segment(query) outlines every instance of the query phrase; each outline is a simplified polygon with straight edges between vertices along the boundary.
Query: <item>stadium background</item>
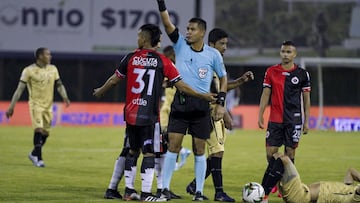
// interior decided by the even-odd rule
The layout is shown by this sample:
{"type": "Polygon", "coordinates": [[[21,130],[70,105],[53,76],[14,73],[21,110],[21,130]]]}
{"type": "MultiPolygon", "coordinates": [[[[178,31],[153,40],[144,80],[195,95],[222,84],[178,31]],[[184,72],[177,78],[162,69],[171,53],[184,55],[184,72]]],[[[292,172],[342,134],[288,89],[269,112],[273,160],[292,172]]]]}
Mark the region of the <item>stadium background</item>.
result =
{"type": "MultiPolygon", "coordinates": [[[[37,0],[27,1],[21,0],[15,1],[5,0],[0,3],[1,22],[0,56],[0,125],[26,125],[30,123],[27,117],[26,103],[20,102],[16,110],[22,114],[14,114],[14,119],[9,121],[5,117],[5,111],[18,82],[21,71],[25,66],[33,62],[33,50],[40,46],[46,46],[52,50],[53,58],[52,63],[58,66],[60,74],[73,104],[69,109],[63,109],[61,103],[56,103],[54,111],[59,113],[55,125],[124,125],[121,119],[122,109],[121,104],[124,99],[124,81],[100,101],[92,97],[92,90],[103,82],[112,73],[124,53],[135,48],[137,28],[142,24],[148,22],[159,24],[156,5],[145,0],[125,1],[106,0],[101,3],[89,0],[85,1],[65,0],[53,1],[37,0]]],[[[222,27],[230,33],[229,49],[225,55],[225,61],[229,76],[233,79],[249,69],[255,73],[255,80],[244,85],[241,89],[239,104],[234,110],[238,127],[247,128],[256,128],[256,111],[262,89],[262,80],[266,67],[279,62],[278,52],[280,43],[286,39],[292,40],[297,44],[299,52],[296,61],[299,65],[301,57],[327,57],[358,58],[360,54],[360,5],[359,1],[313,0],[226,0],[186,0],[182,1],[168,0],[170,10],[180,30],[184,31],[188,19],[193,16],[200,16],[208,21],[208,30],[214,27],[222,27]]],[[[325,129],[333,129],[337,118],[353,119],[350,130],[359,130],[360,100],[360,64],[340,64],[322,66],[324,98],[324,116],[318,121],[319,88],[318,73],[319,63],[306,66],[312,77],[312,92],[311,96],[312,110],[311,128],[319,127],[325,129]]],[[[162,47],[170,43],[165,35],[162,47]]],[[[27,100],[27,92],[21,96],[21,101],[27,100]]],[[[60,102],[60,96],[55,93],[55,101],[60,102]]]]}
{"type": "MultiPolygon", "coordinates": [[[[117,22],[121,21],[125,11],[141,11],[149,14],[152,9],[157,14],[156,6],[148,0],[1,0],[0,7],[0,202],[110,202],[102,198],[112,172],[113,163],[119,153],[124,132],[122,114],[123,91],[124,83],[117,87],[99,102],[92,97],[92,89],[102,83],[114,70],[122,55],[134,47],[119,47],[123,44],[134,46],[137,26],[130,28],[118,23],[118,28],[104,29],[99,36],[82,33],[82,27],[73,32],[69,31],[69,26],[57,26],[53,17],[51,26],[47,28],[40,24],[22,25],[19,15],[22,7],[33,8],[38,12],[44,9],[55,9],[58,15],[67,14],[71,11],[78,14],[74,9],[95,14],[94,8],[89,4],[101,2],[96,8],[114,8],[117,12],[117,22]],[[16,107],[14,117],[10,120],[6,120],[5,113],[12,95],[16,87],[23,67],[33,62],[33,50],[39,46],[47,46],[52,50],[53,63],[57,65],[72,102],[71,108],[64,109],[59,97],[55,92],[55,118],[51,138],[44,149],[47,167],[43,170],[32,166],[26,156],[32,146],[32,132],[27,106],[27,93],[23,94],[16,107]],[[90,48],[96,42],[107,43],[106,46],[90,48]],[[67,36],[72,34],[79,37],[71,39],[67,36]],[[91,36],[96,38],[82,42],[91,36]]],[[[264,131],[246,129],[249,124],[256,125],[257,107],[261,92],[262,77],[266,67],[279,62],[278,46],[285,38],[294,40],[299,46],[298,64],[301,57],[316,57],[322,55],[329,57],[359,58],[359,16],[355,15],[359,8],[358,1],[351,0],[178,0],[166,0],[172,3],[169,7],[180,13],[185,22],[193,15],[203,16],[209,23],[209,29],[215,26],[224,28],[230,32],[230,49],[226,52],[225,61],[230,75],[235,77],[247,70],[254,71],[256,80],[243,86],[239,105],[235,110],[236,116],[243,119],[241,128],[229,133],[223,165],[225,190],[239,202],[241,198],[241,187],[250,180],[260,182],[266,165],[264,147],[264,131]],[[322,33],[328,41],[327,46],[321,47],[319,41],[313,41],[319,35],[313,25],[319,10],[324,12],[327,22],[327,30],[322,33]],[[255,120],[246,121],[250,117],[255,117],[255,120]],[[200,10],[199,5],[207,7],[200,10]]],[[[304,182],[309,183],[321,180],[341,181],[345,171],[348,167],[360,168],[359,153],[359,132],[312,131],[303,137],[297,153],[296,165],[304,182]]],[[[337,64],[323,66],[324,96],[324,115],[321,127],[325,129],[334,129],[335,118],[348,118],[358,122],[360,114],[359,64],[337,64]]],[[[189,202],[192,198],[185,192],[184,187],[193,177],[193,156],[190,156],[188,162],[174,177],[172,189],[185,198],[177,202],[189,202]]],[[[306,65],[313,79],[311,128],[315,128],[317,120],[319,99],[318,64],[306,65]]],[[[213,198],[213,186],[210,178],[205,184],[204,193],[213,198]]],[[[269,202],[274,203],[284,202],[273,193],[269,202]]],[[[184,142],[184,146],[192,147],[188,137],[184,142]]],[[[136,182],[136,188],[140,188],[140,176],[136,182]]],[[[119,190],[123,194],[123,183],[119,184],[119,190]]],[[[135,22],[130,17],[126,23],[135,22]]],[[[34,19],[30,18],[26,21],[34,23],[34,19]]],[[[137,25],[144,23],[143,17],[137,25]]],[[[348,130],[356,129],[352,124],[348,130]]]]}

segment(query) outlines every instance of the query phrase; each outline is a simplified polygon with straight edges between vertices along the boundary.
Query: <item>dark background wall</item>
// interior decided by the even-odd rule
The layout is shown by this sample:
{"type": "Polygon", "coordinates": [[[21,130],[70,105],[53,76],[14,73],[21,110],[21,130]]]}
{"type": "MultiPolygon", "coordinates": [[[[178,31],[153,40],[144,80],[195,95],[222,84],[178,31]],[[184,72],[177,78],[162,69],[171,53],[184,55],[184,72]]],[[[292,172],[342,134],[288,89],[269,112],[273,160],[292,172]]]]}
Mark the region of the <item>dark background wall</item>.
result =
{"type": "MultiPolygon", "coordinates": [[[[53,54],[53,58],[52,63],[57,66],[63,82],[66,87],[69,96],[72,101],[85,102],[92,102],[99,101],[92,96],[93,89],[103,84],[109,76],[113,74],[116,67],[119,63],[121,59],[122,55],[77,55],[53,54]]],[[[323,71],[324,91],[324,105],[341,105],[358,106],[360,103],[360,68],[338,67],[325,67],[323,71]]],[[[15,55],[4,55],[0,56],[0,100],[11,100],[12,95],[16,88],[19,80],[22,69],[33,62],[33,56],[30,54],[19,54],[15,55]]],[[[228,74],[232,78],[238,77],[245,72],[249,70],[253,71],[255,75],[255,80],[245,84],[241,87],[240,104],[258,104],[262,90],[262,82],[265,71],[268,65],[256,66],[244,66],[240,65],[227,65],[228,74]]],[[[109,92],[100,101],[107,102],[124,102],[125,96],[125,81],[122,81],[119,85],[109,92]]],[[[311,75],[312,83],[311,101],[314,106],[318,103],[318,91],[317,70],[313,66],[307,69],[311,75]]],[[[21,100],[27,100],[27,91],[21,96],[21,100]]],[[[55,100],[60,102],[60,96],[55,92],[55,100]]]]}

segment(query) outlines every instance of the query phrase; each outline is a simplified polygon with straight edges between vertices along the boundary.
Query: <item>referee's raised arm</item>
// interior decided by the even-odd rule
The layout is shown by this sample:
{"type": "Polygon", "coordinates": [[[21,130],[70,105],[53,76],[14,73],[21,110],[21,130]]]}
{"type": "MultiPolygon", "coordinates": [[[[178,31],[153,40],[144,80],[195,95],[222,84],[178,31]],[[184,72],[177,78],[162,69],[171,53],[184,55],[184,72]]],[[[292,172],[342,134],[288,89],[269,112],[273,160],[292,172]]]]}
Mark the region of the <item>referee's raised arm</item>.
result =
{"type": "Polygon", "coordinates": [[[165,4],[165,0],[156,0],[158,4],[158,9],[159,7],[160,14],[165,30],[166,33],[169,34],[173,33],[177,27],[171,22],[170,17],[165,4]]]}

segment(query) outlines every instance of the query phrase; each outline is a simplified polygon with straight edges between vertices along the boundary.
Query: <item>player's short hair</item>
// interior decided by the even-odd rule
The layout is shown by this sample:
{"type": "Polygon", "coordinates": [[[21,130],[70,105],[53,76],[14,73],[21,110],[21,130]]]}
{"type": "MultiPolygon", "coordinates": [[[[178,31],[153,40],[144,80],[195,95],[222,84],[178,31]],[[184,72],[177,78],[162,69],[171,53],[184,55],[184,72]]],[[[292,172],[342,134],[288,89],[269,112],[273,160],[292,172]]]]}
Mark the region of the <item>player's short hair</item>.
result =
{"type": "Polygon", "coordinates": [[[296,47],[294,42],[293,42],[290,40],[286,40],[284,41],[283,41],[282,45],[285,46],[292,46],[296,47]]]}
{"type": "Polygon", "coordinates": [[[228,35],[223,29],[219,28],[215,28],[213,29],[209,32],[208,39],[208,43],[214,43],[214,44],[218,41],[224,38],[227,38],[228,36],[228,35]]]}
{"type": "Polygon", "coordinates": [[[37,59],[38,59],[40,55],[42,55],[45,51],[46,50],[49,48],[41,47],[36,49],[34,55],[36,60],[37,59]]]}
{"type": "Polygon", "coordinates": [[[149,34],[151,42],[151,46],[153,47],[157,46],[157,45],[160,41],[160,39],[162,32],[159,27],[159,26],[152,24],[145,24],[141,26],[140,29],[141,30],[149,34]]]}
{"type": "Polygon", "coordinates": [[[195,17],[193,19],[192,17],[189,21],[189,23],[197,23],[199,27],[200,28],[206,31],[207,28],[206,21],[201,18],[195,17]]]}
{"type": "Polygon", "coordinates": [[[169,58],[175,63],[171,57],[171,55],[175,55],[175,51],[173,47],[174,46],[169,45],[167,46],[163,49],[163,54],[167,57],[169,58]]]}
{"type": "Polygon", "coordinates": [[[174,50],[173,46],[169,45],[167,46],[163,49],[163,53],[170,53],[174,52],[174,50]]]}

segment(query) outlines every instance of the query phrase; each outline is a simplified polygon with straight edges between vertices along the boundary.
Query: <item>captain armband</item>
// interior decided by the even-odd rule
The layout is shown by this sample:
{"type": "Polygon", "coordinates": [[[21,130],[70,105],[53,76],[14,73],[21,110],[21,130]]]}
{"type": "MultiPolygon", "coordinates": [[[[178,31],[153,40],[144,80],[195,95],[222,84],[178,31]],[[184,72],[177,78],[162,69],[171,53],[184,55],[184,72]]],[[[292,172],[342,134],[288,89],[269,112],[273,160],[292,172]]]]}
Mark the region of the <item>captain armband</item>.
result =
{"type": "Polygon", "coordinates": [[[218,104],[222,106],[226,105],[225,104],[226,92],[219,92],[218,96],[217,94],[217,99],[216,104],[218,104]]]}

